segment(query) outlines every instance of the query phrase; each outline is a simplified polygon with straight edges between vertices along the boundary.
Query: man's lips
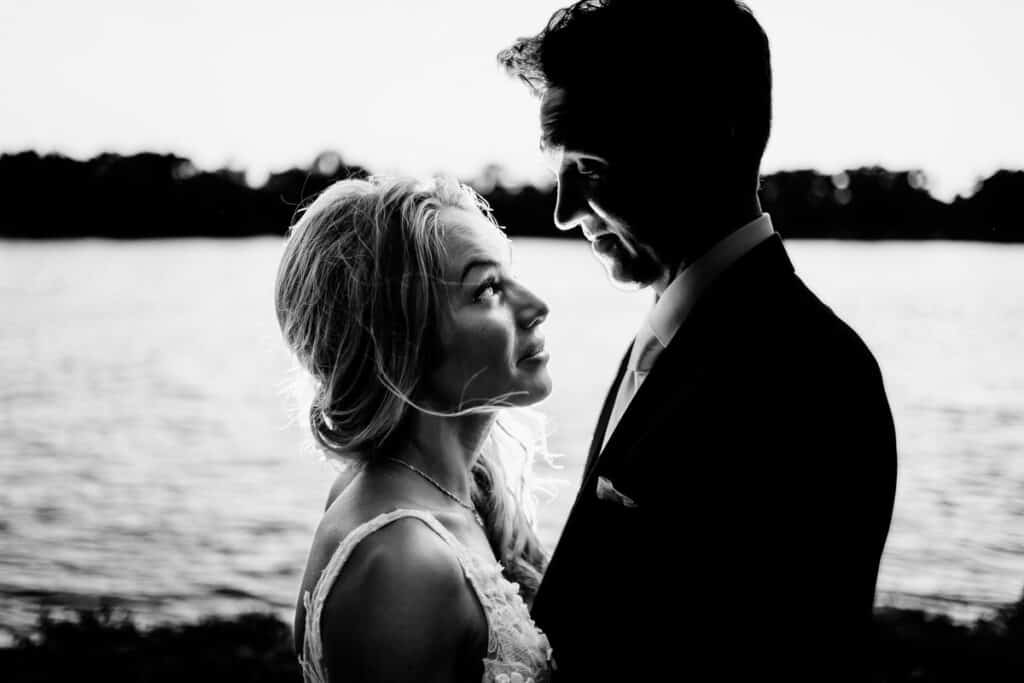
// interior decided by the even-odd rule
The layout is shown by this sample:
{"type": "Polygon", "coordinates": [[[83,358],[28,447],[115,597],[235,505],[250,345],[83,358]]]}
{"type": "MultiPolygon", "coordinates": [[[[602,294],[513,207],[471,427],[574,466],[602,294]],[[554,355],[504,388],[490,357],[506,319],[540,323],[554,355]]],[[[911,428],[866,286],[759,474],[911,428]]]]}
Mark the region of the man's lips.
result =
{"type": "Polygon", "coordinates": [[[593,250],[600,255],[607,255],[617,248],[619,244],[618,238],[613,233],[602,233],[591,240],[593,250]]]}

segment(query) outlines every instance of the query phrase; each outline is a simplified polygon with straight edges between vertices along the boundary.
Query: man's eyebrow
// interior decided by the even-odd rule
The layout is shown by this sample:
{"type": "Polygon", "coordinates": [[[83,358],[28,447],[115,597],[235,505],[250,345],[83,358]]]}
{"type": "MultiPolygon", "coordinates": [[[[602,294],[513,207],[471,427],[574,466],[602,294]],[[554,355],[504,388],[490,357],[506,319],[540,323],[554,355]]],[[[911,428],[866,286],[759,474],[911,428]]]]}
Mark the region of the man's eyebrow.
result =
{"type": "Polygon", "coordinates": [[[567,139],[565,135],[550,131],[541,134],[538,144],[539,151],[544,154],[549,154],[554,153],[566,147],[567,139]]]}
{"type": "Polygon", "coordinates": [[[460,282],[464,281],[469,272],[478,267],[493,267],[500,268],[500,264],[492,259],[474,259],[466,264],[463,270],[460,278],[460,282]]]}

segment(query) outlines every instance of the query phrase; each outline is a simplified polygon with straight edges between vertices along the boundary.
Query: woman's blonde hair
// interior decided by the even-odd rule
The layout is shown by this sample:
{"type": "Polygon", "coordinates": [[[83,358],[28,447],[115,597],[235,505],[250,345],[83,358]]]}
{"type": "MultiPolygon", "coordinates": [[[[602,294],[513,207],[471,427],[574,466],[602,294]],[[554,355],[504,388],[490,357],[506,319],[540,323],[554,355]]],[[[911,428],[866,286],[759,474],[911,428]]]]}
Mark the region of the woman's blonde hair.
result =
{"type": "MultiPolygon", "coordinates": [[[[439,321],[444,312],[445,229],[439,214],[447,207],[480,212],[494,223],[486,202],[470,188],[444,176],[425,181],[406,178],[372,177],[365,180],[342,180],[325,189],[303,212],[292,227],[277,275],[275,297],[277,317],[284,339],[313,381],[313,395],[308,414],[309,427],[319,448],[330,458],[361,465],[393,450],[404,434],[426,374],[438,361],[439,321]]],[[[519,583],[526,599],[533,598],[546,560],[532,526],[528,474],[537,441],[507,427],[517,422],[500,416],[473,469],[473,500],[484,519],[488,538],[509,579],[519,583]],[[514,489],[507,479],[502,457],[509,455],[509,444],[521,446],[526,467],[514,489]]],[[[493,406],[467,410],[496,410],[493,406]]]]}

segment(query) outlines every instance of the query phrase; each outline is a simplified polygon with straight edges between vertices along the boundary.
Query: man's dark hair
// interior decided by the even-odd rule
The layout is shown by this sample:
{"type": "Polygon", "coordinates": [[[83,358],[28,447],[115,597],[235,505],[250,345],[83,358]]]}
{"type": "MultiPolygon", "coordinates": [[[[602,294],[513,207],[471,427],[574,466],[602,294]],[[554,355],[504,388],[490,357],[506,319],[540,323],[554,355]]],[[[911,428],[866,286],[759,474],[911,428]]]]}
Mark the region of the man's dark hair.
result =
{"type": "Polygon", "coordinates": [[[521,39],[498,55],[498,60],[508,73],[523,80],[535,95],[542,95],[551,86],[563,89],[581,104],[581,118],[602,118],[601,129],[609,132],[624,124],[639,133],[634,142],[652,129],[663,135],[674,128],[692,137],[706,136],[717,141],[733,137],[734,162],[758,166],[769,136],[771,117],[771,71],[768,38],[746,5],[736,0],[582,0],[556,12],[538,35],[521,39]]]}

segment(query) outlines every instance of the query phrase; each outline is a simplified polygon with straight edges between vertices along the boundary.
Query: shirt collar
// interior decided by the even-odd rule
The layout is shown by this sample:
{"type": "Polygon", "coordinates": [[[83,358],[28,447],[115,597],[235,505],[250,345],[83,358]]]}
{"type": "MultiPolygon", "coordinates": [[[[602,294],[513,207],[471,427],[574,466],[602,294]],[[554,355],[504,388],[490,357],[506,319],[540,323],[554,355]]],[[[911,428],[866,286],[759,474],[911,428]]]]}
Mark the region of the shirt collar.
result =
{"type": "Polygon", "coordinates": [[[774,233],[770,217],[766,212],[739,228],[722,239],[700,257],[680,270],[657,301],[645,320],[645,332],[653,333],[662,347],[667,347],[700,296],[715,279],[743,256],[774,233]]]}

